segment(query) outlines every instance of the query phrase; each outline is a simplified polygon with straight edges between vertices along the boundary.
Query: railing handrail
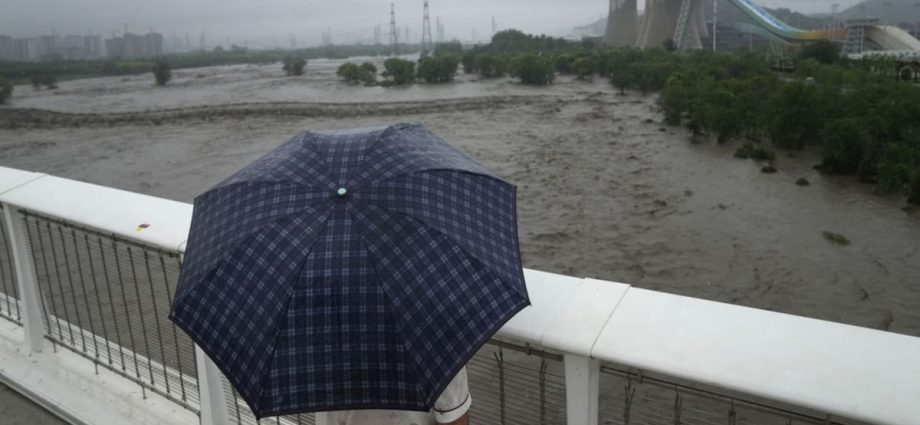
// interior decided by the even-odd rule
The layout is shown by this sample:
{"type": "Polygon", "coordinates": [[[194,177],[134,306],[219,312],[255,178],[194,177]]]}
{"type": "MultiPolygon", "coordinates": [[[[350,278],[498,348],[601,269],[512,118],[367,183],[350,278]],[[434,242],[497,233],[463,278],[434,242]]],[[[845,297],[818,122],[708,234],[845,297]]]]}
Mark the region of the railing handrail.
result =
{"type": "MultiPolygon", "coordinates": [[[[581,377],[568,402],[584,401],[580,406],[597,414],[596,387],[597,361],[610,361],[641,369],[704,383],[849,418],[883,424],[905,424],[920,418],[920,338],[797,316],[635,288],[625,284],[580,278],[524,269],[532,304],[501,329],[496,338],[561,353],[566,357],[566,380],[570,372],[581,377]]],[[[0,202],[179,253],[190,226],[192,207],[188,204],[52,176],[34,178],[35,174],[0,166],[0,202]],[[152,225],[140,232],[135,227],[144,222],[152,225]]]]}

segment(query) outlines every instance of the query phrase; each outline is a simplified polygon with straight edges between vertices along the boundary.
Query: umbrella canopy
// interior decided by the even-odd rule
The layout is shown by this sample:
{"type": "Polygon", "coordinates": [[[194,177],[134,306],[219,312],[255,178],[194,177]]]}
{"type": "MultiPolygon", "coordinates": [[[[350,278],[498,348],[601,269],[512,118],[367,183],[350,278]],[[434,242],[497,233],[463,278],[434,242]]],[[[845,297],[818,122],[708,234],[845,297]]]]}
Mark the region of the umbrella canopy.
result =
{"type": "Polygon", "coordinates": [[[230,380],[257,417],[303,412],[366,408],[428,410],[452,378],[496,330],[529,303],[521,266],[517,233],[515,188],[420,125],[399,124],[383,128],[301,133],[195,199],[191,231],[170,318],[193,338],[230,380]]]}

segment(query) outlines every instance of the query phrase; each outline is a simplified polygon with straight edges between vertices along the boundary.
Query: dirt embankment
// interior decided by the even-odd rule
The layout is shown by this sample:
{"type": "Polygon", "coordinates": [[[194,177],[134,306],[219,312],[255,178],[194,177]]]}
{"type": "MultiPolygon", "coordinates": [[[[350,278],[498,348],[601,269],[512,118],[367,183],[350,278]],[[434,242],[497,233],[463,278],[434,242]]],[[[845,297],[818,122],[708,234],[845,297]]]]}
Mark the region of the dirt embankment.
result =
{"type": "Polygon", "coordinates": [[[293,118],[342,118],[368,116],[390,116],[453,112],[474,111],[531,105],[550,101],[551,96],[491,96],[489,97],[450,99],[427,101],[348,103],[311,103],[289,102],[259,103],[241,103],[178,108],[131,112],[95,113],[73,113],[36,109],[14,108],[4,109],[0,115],[0,128],[11,129],[40,129],[94,127],[107,127],[123,125],[160,125],[167,122],[173,124],[188,121],[203,121],[208,122],[219,119],[268,117],[293,118]]]}

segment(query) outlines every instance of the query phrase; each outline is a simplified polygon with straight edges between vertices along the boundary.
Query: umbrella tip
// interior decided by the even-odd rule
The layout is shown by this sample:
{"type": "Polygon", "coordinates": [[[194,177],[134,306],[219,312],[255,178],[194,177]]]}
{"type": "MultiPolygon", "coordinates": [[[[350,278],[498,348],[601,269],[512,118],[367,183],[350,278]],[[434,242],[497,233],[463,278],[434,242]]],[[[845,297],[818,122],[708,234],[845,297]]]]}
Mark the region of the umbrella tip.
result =
{"type": "Polygon", "coordinates": [[[343,187],[341,187],[337,189],[336,194],[339,198],[344,198],[347,194],[347,189],[343,187]]]}

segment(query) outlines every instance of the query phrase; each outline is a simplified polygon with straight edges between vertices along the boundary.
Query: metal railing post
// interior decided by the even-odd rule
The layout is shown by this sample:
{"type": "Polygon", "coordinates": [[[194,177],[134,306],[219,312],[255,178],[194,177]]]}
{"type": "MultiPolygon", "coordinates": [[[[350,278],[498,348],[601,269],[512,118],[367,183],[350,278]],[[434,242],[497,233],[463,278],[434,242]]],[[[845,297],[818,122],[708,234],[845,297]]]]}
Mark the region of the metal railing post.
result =
{"type": "Polygon", "coordinates": [[[224,425],[229,424],[229,415],[228,406],[223,386],[221,371],[201,349],[196,344],[195,349],[197,364],[198,383],[200,396],[200,413],[201,425],[224,425]]]}
{"type": "Polygon", "coordinates": [[[30,352],[40,352],[45,344],[43,319],[33,258],[31,256],[30,242],[27,237],[23,216],[15,206],[4,204],[3,210],[5,226],[7,226],[14,266],[20,298],[21,320],[24,328],[25,342],[30,352]]]}
{"type": "Polygon", "coordinates": [[[564,358],[566,398],[567,425],[598,425],[599,386],[600,365],[598,360],[584,356],[567,353],[564,358]]]}

